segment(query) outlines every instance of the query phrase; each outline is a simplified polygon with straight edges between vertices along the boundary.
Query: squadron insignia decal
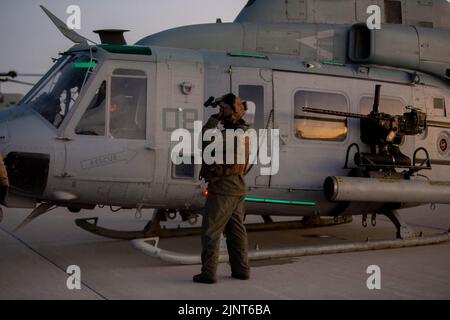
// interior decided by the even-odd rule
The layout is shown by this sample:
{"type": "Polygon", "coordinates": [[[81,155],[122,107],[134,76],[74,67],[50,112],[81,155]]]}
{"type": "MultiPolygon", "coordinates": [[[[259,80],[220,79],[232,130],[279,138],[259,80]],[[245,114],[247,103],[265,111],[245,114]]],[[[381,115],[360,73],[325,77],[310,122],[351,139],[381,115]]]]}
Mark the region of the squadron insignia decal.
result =
{"type": "Polygon", "coordinates": [[[448,133],[444,132],[439,135],[439,136],[437,144],[438,150],[438,151],[442,156],[447,157],[450,155],[449,141],[449,137],[448,133]]]}

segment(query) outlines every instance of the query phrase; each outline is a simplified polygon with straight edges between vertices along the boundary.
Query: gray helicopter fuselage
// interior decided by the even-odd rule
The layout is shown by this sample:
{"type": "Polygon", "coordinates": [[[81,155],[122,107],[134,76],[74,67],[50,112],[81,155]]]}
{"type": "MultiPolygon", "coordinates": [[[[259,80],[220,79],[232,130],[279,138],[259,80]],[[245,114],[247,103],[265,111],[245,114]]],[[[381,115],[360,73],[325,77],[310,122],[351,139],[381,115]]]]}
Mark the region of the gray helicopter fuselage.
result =
{"type": "MultiPolygon", "coordinates": [[[[247,213],[254,214],[301,216],[375,213],[381,204],[359,203],[351,210],[326,199],[323,190],[324,180],[330,176],[348,176],[349,170],[344,168],[346,152],[351,144],[358,143],[364,151],[370,148],[361,142],[359,120],[339,117],[312,117],[304,114],[301,107],[307,106],[345,112],[369,114],[373,103],[375,85],[382,84],[380,111],[400,115],[407,111],[406,106],[419,108],[428,114],[428,127],[425,134],[407,137],[399,149],[410,158],[418,147],[428,149],[433,169],[423,173],[431,180],[446,184],[450,179],[450,149],[442,147],[441,140],[450,141],[450,92],[447,51],[450,43],[445,41],[449,31],[440,30],[436,32],[403,26],[386,26],[385,38],[345,24],[337,25],[313,23],[244,23],[200,25],[174,29],[145,38],[133,46],[77,46],[71,49],[67,57],[83,54],[83,60],[59,62],[15,108],[0,113],[0,151],[6,159],[12,187],[5,204],[11,207],[34,207],[36,202],[48,201],[72,208],[92,208],[96,205],[108,205],[126,208],[160,208],[199,211],[206,200],[203,193],[207,186],[199,178],[200,165],[174,165],[171,160],[171,133],[181,127],[192,131],[194,121],[206,121],[216,110],[203,108],[203,102],[210,96],[220,96],[231,91],[253,104],[252,125],[255,129],[280,129],[279,172],[274,175],[261,175],[262,164],[256,165],[246,177],[248,192],[247,213]],[[58,99],[68,101],[64,111],[50,117],[38,106],[39,94],[64,64],[88,63],[82,87],[70,103],[67,97],[71,91],[58,90],[58,99]],[[349,56],[348,42],[355,35],[377,40],[378,47],[371,46],[370,41],[355,42],[356,50],[349,56]],[[422,42],[427,42],[430,49],[415,54],[407,50],[422,42]],[[400,34],[407,38],[398,47],[389,41],[400,34]],[[104,93],[103,108],[96,104],[103,89],[104,93]],[[386,56],[390,46],[397,53],[390,59],[386,56]],[[410,52],[406,60],[398,56],[410,52]],[[357,47],[369,44],[367,50],[357,47]],[[432,52],[435,47],[445,52],[432,52]],[[88,65],[95,60],[95,68],[88,65]],[[128,109],[120,110],[127,103],[128,109]]],[[[412,200],[397,207],[420,205],[412,200]]]]}

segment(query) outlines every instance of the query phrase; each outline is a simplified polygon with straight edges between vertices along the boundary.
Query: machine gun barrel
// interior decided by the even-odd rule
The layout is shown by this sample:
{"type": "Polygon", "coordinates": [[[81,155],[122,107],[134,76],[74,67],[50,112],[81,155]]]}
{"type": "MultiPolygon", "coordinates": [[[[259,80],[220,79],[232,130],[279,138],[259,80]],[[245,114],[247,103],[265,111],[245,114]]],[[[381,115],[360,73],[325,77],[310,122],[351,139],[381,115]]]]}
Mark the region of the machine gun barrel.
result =
{"type": "Polygon", "coordinates": [[[369,119],[370,117],[371,116],[353,113],[336,111],[321,109],[312,108],[308,107],[303,107],[302,111],[311,113],[329,115],[334,116],[338,116],[350,118],[365,119],[369,119]]]}
{"type": "Polygon", "coordinates": [[[373,112],[374,114],[378,114],[379,112],[380,97],[381,93],[381,85],[376,85],[375,95],[373,108],[373,112]]]}

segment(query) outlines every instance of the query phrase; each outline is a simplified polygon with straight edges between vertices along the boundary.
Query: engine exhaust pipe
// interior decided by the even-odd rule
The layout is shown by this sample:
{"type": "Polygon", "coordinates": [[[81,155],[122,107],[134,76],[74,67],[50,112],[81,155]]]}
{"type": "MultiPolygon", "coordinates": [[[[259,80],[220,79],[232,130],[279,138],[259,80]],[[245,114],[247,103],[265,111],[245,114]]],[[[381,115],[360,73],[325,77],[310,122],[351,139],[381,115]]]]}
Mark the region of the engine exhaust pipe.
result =
{"type": "Polygon", "coordinates": [[[430,203],[437,204],[450,204],[450,182],[426,181],[413,180],[393,179],[360,178],[354,177],[333,177],[326,178],[324,185],[324,190],[326,198],[330,201],[356,202],[389,203],[421,203],[426,204],[430,203]]]}
{"type": "Polygon", "coordinates": [[[116,29],[104,29],[100,30],[96,30],[92,32],[99,34],[100,39],[102,44],[119,45],[125,45],[127,44],[124,36],[124,33],[129,31],[130,30],[116,29]]]}

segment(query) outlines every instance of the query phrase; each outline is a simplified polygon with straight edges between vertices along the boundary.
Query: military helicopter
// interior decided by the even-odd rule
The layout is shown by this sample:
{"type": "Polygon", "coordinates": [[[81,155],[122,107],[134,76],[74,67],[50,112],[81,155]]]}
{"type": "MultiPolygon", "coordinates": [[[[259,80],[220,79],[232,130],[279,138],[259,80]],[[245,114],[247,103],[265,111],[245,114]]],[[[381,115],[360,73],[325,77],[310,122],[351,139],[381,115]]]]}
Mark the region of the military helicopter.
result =
{"type": "Polygon", "coordinates": [[[214,23],[175,28],[145,37],[134,45],[126,45],[122,30],[97,31],[103,40],[101,44],[89,44],[86,38],[69,29],[49,11],[43,8],[64,35],[75,42],[14,109],[0,112],[0,151],[5,159],[11,186],[3,205],[13,208],[31,208],[32,212],[22,225],[58,206],[76,212],[82,209],[94,209],[97,205],[141,210],[147,208],[157,209],[152,221],[140,232],[123,232],[99,227],[96,220],[77,220],[77,224],[87,230],[108,237],[130,239],[158,235],[161,214],[178,212],[188,220],[200,212],[205,202],[206,186],[199,178],[200,165],[186,164],[175,165],[171,160],[171,133],[178,128],[193,129],[194,121],[205,121],[216,110],[203,107],[208,97],[233,92],[247,101],[250,106],[247,119],[255,129],[278,129],[280,146],[279,167],[275,175],[260,175],[262,164],[256,164],[246,177],[248,189],[246,213],[264,216],[267,221],[273,216],[341,218],[362,215],[366,225],[368,214],[374,223],[377,214],[387,215],[397,227],[397,236],[402,239],[416,238],[414,233],[401,219],[396,210],[427,204],[450,204],[450,20],[450,5],[446,0],[409,1],[250,0],[233,23],[214,23]],[[382,12],[382,29],[372,30],[366,25],[368,5],[378,5],[382,12]]]}
{"type": "Polygon", "coordinates": [[[19,101],[22,99],[23,95],[16,93],[2,93],[1,87],[1,83],[8,82],[18,83],[21,84],[33,85],[35,84],[31,84],[20,81],[13,79],[18,76],[17,72],[13,71],[11,71],[4,73],[0,73],[0,109],[9,107],[13,106],[19,101]]]}

